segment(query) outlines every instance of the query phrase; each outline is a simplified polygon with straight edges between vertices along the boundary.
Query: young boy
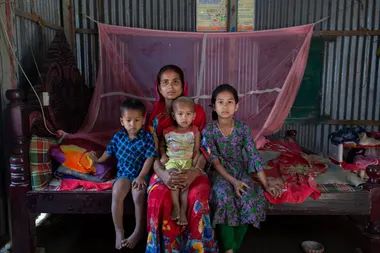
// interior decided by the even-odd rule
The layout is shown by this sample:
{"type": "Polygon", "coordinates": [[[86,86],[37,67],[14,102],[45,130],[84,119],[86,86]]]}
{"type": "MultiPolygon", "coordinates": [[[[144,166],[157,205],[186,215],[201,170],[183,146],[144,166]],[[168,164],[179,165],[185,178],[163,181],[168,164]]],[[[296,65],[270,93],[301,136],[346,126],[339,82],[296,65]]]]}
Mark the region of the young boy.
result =
{"type": "Polygon", "coordinates": [[[116,157],[117,161],[117,178],[113,186],[112,195],[112,216],[115,228],[116,238],[115,246],[117,250],[124,247],[133,248],[142,237],[144,232],[145,220],[145,203],[146,185],[145,177],[148,173],[153,163],[154,159],[157,155],[153,136],[149,133],[142,129],[145,115],[145,106],[141,101],[134,99],[126,99],[120,107],[121,116],[120,121],[123,128],[115,134],[107,146],[105,151],[98,160],[94,153],[92,156],[93,161],[99,163],[106,161],[112,155],[116,157]],[[123,208],[124,200],[131,188],[135,209],[136,226],[133,233],[125,240],[123,224],[123,208]]]}
{"type": "MultiPolygon", "coordinates": [[[[160,147],[161,161],[167,170],[175,169],[180,171],[192,168],[196,163],[200,155],[200,133],[197,127],[192,124],[195,117],[195,106],[193,100],[187,97],[182,96],[173,101],[172,106],[172,115],[177,125],[164,129],[163,133],[165,140],[160,141],[160,147]]],[[[187,204],[188,188],[184,189],[171,189],[171,193],[173,205],[172,214],[172,219],[176,221],[178,225],[187,225],[187,204]]]]}

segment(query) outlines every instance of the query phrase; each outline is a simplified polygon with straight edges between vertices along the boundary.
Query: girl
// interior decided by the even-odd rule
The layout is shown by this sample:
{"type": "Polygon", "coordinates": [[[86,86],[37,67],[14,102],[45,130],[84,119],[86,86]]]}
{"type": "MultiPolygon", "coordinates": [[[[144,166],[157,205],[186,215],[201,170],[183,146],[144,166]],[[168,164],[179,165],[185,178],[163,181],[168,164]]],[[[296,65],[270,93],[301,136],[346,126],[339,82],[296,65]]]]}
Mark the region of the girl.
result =
{"type": "Polygon", "coordinates": [[[253,174],[256,174],[263,188],[275,196],[279,194],[278,190],[269,187],[264,173],[262,161],[255,147],[250,128],[244,123],[234,119],[234,115],[238,108],[238,95],[236,90],[231,86],[227,84],[221,84],[213,91],[211,100],[213,108],[212,118],[214,122],[208,124],[203,132],[203,144],[210,154],[209,158],[213,165],[217,173],[212,179],[212,189],[210,205],[214,212],[212,223],[216,228],[223,251],[230,253],[238,251],[242,243],[249,224],[259,228],[260,222],[265,220],[265,200],[262,189],[253,179],[253,174]]]}

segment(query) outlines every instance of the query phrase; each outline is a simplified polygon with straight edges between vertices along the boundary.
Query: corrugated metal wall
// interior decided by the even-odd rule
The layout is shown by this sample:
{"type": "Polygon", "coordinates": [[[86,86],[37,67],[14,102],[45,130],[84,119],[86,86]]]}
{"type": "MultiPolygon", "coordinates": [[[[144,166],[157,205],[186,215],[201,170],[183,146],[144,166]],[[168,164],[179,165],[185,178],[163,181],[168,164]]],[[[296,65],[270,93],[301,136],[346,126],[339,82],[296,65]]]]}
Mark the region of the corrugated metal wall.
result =
{"type": "MultiPolygon", "coordinates": [[[[380,89],[377,84],[380,83],[380,66],[376,51],[380,44],[379,38],[374,36],[352,36],[350,37],[339,37],[334,41],[325,43],[321,101],[321,115],[327,115],[334,119],[380,119],[380,89]]],[[[96,28],[94,22],[85,17],[88,16],[105,23],[126,26],[170,30],[195,31],[195,24],[196,0],[132,0],[128,1],[120,0],[79,0],[73,2],[76,33],[76,54],[78,65],[88,85],[93,86],[96,80],[98,51],[96,28]]],[[[283,27],[311,23],[328,16],[328,20],[316,26],[315,30],[334,30],[379,29],[380,23],[380,1],[376,0],[256,0],[256,22],[255,26],[258,30],[283,27]]],[[[54,36],[55,31],[47,28],[42,28],[38,25],[21,17],[16,17],[16,46],[17,54],[28,73],[35,76],[36,73],[31,53],[34,52],[38,62],[42,58],[54,36]]],[[[297,129],[301,144],[310,149],[320,152],[328,153],[328,134],[341,126],[321,125],[305,125],[293,124],[285,126],[283,130],[291,128],[297,129]]],[[[35,13],[52,24],[62,26],[62,5],[60,0],[27,0],[15,2],[16,7],[26,12],[35,13]]]]}
{"type": "MultiPolygon", "coordinates": [[[[47,51],[49,44],[54,39],[55,31],[49,28],[43,27],[23,17],[16,16],[15,21],[15,48],[17,56],[26,72],[32,79],[33,82],[38,77],[33,58],[33,53],[38,63],[42,60],[47,51]]],[[[26,13],[33,13],[50,23],[58,26],[62,26],[62,13],[61,0],[25,0],[21,1],[15,1],[15,7],[26,13]]],[[[22,83],[24,86],[25,79],[19,70],[18,83],[22,83]]]]}
{"type": "Polygon", "coordinates": [[[94,86],[96,78],[98,57],[98,47],[97,36],[94,22],[88,19],[87,15],[95,19],[108,24],[165,30],[190,31],[195,31],[195,1],[189,0],[130,0],[126,1],[122,0],[83,0],[81,1],[74,1],[75,25],[77,29],[82,29],[82,31],[76,35],[76,53],[78,65],[86,81],[90,86],[94,86]]]}
{"type": "MultiPolygon", "coordinates": [[[[325,42],[324,55],[321,98],[321,115],[329,116],[333,119],[374,120],[380,120],[380,58],[376,56],[376,51],[380,45],[380,36],[348,36],[346,37],[338,37],[335,41],[325,42]]],[[[258,30],[285,27],[316,22],[326,16],[330,19],[315,26],[315,30],[351,30],[366,29],[371,30],[380,29],[380,0],[256,0],[256,26],[258,30]]],[[[328,134],[334,131],[341,126],[306,124],[289,124],[284,126],[283,132],[287,129],[297,129],[299,139],[302,145],[317,152],[328,153],[328,134]]],[[[374,127],[367,127],[369,131],[374,127]]]]}

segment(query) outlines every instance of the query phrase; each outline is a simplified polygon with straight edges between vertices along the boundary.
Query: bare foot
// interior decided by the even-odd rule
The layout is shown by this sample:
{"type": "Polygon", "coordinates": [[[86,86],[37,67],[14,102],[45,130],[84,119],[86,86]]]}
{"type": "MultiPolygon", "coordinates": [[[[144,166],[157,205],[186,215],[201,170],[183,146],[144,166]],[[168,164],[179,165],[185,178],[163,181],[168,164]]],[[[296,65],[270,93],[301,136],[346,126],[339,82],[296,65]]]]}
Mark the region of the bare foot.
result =
{"type": "Polygon", "coordinates": [[[119,250],[123,248],[125,245],[123,244],[124,238],[124,231],[116,231],[115,234],[116,232],[116,237],[115,248],[119,250]]]}
{"type": "Polygon", "coordinates": [[[186,213],[184,214],[181,213],[179,220],[178,219],[177,224],[183,226],[188,225],[187,216],[186,218],[186,213]]]}
{"type": "Polygon", "coordinates": [[[171,218],[173,221],[176,221],[180,219],[179,210],[179,208],[174,205],[173,204],[173,208],[171,218]]]}
{"type": "Polygon", "coordinates": [[[136,245],[141,239],[143,235],[143,231],[142,230],[138,231],[135,230],[128,238],[124,240],[125,244],[125,246],[131,249],[133,249],[136,245]]]}

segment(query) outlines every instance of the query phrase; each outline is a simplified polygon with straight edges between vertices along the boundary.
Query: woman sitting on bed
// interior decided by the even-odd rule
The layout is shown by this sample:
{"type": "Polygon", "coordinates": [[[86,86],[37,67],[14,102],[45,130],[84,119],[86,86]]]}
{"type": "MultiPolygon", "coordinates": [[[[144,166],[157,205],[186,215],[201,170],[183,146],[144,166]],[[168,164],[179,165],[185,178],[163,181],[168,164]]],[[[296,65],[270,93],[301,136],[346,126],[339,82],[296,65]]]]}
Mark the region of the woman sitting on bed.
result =
{"type": "MultiPolygon", "coordinates": [[[[167,171],[158,159],[154,162],[154,168],[155,174],[151,177],[148,192],[148,217],[147,215],[148,234],[146,252],[217,252],[217,247],[214,240],[213,231],[210,221],[210,214],[208,201],[210,190],[210,184],[206,175],[201,173],[205,163],[205,159],[201,157],[195,166],[191,169],[179,172],[175,170],[167,171]],[[188,223],[187,227],[179,226],[176,222],[171,219],[172,209],[171,193],[170,189],[183,189],[188,187],[188,223]]],[[[159,99],[155,104],[154,109],[150,117],[148,124],[158,139],[162,138],[164,129],[173,125],[174,121],[170,112],[172,101],[180,96],[187,95],[183,72],[180,68],[174,65],[167,65],[160,70],[157,76],[157,90],[159,95],[159,99]]],[[[193,124],[201,130],[205,126],[206,118],[203,108],[199,105],[195,105],[195,111],[196,115],[193,124]]]]}

